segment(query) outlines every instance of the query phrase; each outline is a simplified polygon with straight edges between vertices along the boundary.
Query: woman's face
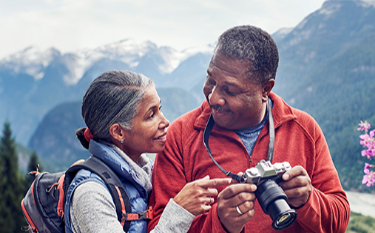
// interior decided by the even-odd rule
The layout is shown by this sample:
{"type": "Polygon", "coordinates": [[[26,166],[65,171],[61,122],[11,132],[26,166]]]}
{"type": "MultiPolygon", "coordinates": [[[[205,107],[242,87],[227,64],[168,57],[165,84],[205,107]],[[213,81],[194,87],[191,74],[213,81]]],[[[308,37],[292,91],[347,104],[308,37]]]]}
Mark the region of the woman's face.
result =
{"type": "Polygon", "coordinates": [[[169,121],[166,119],[161,111],[161,101],[154,86],[152,86],[146,89],[144,98],[141,101],[138,107],[138,111],[136,115],[133,120],[133,124],[130,131],[126,131],[125,136],[124,142],[122,146],[124,151],[129,157],[133,158],[137,157],[146,152],[153,153],[161,152],[164,148],[166,141],[167,128],[169,125],[169,121]]]}

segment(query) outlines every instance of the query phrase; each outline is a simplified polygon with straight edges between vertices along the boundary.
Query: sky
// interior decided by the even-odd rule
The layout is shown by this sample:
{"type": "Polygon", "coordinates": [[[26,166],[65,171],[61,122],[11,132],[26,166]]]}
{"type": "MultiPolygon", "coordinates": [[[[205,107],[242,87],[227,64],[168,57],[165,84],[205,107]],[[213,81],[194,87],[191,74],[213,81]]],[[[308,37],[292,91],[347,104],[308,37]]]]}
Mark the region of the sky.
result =
{"type": "Polygon", "coordinates": [[[31,46],[44,50],[53,47],[63,53],[72,52],[81,49],[93,49],[97,47],[126,39],[133,39],[140,42],[149,40],[159,46],[169,46],[181,51],[188,48],[210,44],[216,42],[218,36],[228,28],[239,25],[250,24],[261,28],[272,34],[281,28],[294,27],[307,16],[321,7],[325,0],[31,0],[0,0],[0,59],[31,46]]]}

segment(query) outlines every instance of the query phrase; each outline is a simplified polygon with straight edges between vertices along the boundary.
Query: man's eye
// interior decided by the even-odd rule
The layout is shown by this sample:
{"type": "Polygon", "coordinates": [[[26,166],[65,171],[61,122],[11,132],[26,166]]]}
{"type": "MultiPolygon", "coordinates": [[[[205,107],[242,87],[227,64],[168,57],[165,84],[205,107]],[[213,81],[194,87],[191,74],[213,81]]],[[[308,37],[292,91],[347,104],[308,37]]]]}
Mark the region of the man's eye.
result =
{"type": "Polygon", "coordinates": [[[214,80],[210,79],[207,75],[207,83],[210,85],[215,85],[216,84],[214,80]]]}
{"type": "Polygon", "coordinates": [[[235,94],[235,92],[233,92],[226,88],[225,90],[228,95],[234,96],[235,94]]]}

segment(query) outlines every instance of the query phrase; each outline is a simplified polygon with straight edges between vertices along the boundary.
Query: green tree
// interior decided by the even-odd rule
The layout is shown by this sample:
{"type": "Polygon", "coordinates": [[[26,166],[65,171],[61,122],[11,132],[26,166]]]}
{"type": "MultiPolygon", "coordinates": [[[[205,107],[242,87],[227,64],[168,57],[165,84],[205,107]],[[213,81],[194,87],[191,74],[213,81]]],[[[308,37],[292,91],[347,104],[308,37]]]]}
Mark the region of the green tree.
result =
{"type": "Polygon", "coordinates": [[[3,135],[0,139],[0,209],[0,232],[4,233],[8,233],[20,232],[21,227],[26,225],[22,212],[20,203],[25,192],[24,182],[19,172],[18,163],[18,157],[16,151],[16,145],[15,141],[12,137],[12,133],[10,124],[7,120],[4,125],[3,135]]]}
{"type": "Polygon", "coordinates": [[[26,185],[27,189],[31,185],[35,178],[36,172],[42,172],[42,168],[40,165],[40,164],[37,153],[34,151],[33,151],[30,157],[30,159],[28,164],[27,171],[29,172],[27,177],[26,180],[26,185]]]}

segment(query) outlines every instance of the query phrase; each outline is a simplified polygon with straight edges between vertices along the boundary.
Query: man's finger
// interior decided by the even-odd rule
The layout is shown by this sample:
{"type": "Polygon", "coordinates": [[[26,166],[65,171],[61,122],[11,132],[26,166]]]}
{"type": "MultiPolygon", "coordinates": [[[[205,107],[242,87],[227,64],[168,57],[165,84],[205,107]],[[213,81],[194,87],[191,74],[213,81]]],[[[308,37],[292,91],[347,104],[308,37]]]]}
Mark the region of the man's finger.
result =
{"type": "Polygon", "coordinates": [[[257,188],[257,186],[253,184],[243,183],[239,184],[233,184],[227,187],[221,192],[222,198],[227,199],[228,199],[242,192],[246,192],[253,193],[257,188]]]}
{"type": "Polygon", "coordinates": [[[282,177],[284,181],[286,181],[292,179],[294,177],[301,175],[308,175],[306,171],[303,167],[299,166],[296,166],[294,167],[288,171],[284,173],[282,177]]]}

